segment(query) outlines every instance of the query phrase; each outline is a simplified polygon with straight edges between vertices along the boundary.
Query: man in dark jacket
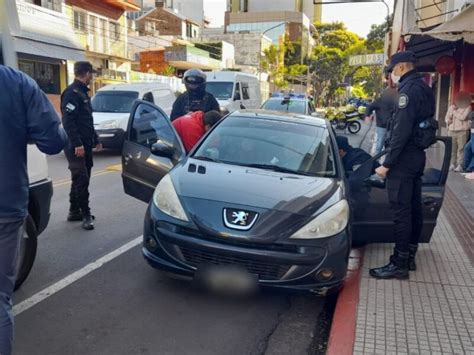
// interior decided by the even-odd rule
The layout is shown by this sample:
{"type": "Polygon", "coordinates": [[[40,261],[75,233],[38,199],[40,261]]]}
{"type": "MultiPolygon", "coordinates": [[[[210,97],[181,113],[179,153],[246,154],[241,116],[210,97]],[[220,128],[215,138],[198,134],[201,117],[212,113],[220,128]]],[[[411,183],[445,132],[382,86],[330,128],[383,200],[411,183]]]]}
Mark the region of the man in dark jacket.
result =
{"type": "Polygon", "coordinates": [[[377,140],[376,144],[375,155],[379,154],[383,149],[385,143],[387,130],[387,125],[393,114],[395,107],[397,96],[396,89],[392,88],[385,89],[380,98],[375,100],[367,109],[366,113],[366,117],[371,116],[375,111],[376,117],[376,126],[377,140]]]}
{"type": "Polygon", "coordinates": [[[175,120],[177,118],[185,115],[190,112],[201,111],[205,113],[211,111],[216,111],[220,112],[220,107],[217,101],[213,95],[206,91],[206,85],[207,77],[205,73],[198,69],[191,69],[186,71],[183,77],[183,81],[187,90],[187,91],[179,96],[174,103],[170,117],[171,121],[175,120]]]}
{"type": "Polygon", "coordinates": [[[349,174],[357,169],[361,165],[372,158],[370,154],[359,148],[355,148],[350,145],[347,137],[341,136],[336,136],[337,145],[338,145],[339,154],[342,159],[345,171],[349,174]]]}
{"type": "Polygon", "coordinates": [[[11,298],[15,282],[15,268],[20,242],[20,238],[23,222],[28,213],[28,197],[29,185],[27,171],[27,143],[36,144],[40,151],[47,154],[58,154],[63,148],[67,139],[65,132],[61,129],[59,119],[54,109],[46,96],[32,79],[20,72],[0,65],[0,197],[0,355],[10,355],[12,351],[13,331],[13,319],[11,298]]]}
{"type": "Polygon", "coordinates": [[[396,53],[392,56],[389,68],[392,80],[395,84],[399,84],[398,90],[399,94],[398,103],[390,124],[388,153],[381,167],[377,168],[376,173],[383,178],[387,177],[386,185],[391,212],[393,216],[396,245],[388,264],[382,267],[371,269],[370,276],[381,279],[389,279],[393,278],[404,279],[409,278],[409,270],[416,270],[415,257],[423,225],[422,190],[422,177],[426,161],[425,148],[419,141],[419,136],[425,134],[419,130],[421,122],[434,118],[435,110],[435,99],[431,89],[416,72],[415,65],[416,60],[414,52],[408,51],[396,53]]]}
{"type": "Polygon", "coordinates": [[[70,208],[68,217],[68,221],[82,221],[82,227],[87,230],[94,230],[94,218],[91,214],[89,203],[89,185],[93,160],[92,152],[94,147],[100,148],[97,135],[94,128],[91,103],[88,93],[89,89],[88,87],[95,71],[89,62],[76,62],[74,66],[75,78],[74,82],[64,91],[61,97],[61,109],[63,117],[63,124],[69,138],[67,146],[64,151],[68,161],[71,173],[70,208]]]}

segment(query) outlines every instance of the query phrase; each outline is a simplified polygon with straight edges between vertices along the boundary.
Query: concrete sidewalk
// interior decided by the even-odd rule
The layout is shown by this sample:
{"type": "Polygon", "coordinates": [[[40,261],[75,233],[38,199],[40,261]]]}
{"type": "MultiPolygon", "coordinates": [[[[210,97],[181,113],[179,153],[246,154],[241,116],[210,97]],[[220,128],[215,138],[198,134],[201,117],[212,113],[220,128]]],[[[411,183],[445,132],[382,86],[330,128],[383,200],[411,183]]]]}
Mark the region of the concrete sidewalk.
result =
{"type": "Polygon", "coordinates": [[[369,276],[368,269],[385,264],[392,252],[393,245],[378,244],[370,245],[366,248],[361,274],[354,354],[432,354],[436,353],[451,354],[474,354],[474,268],[462,247],[443,211],[438,220],[438,225],[431,243],[421,245],[417,258],[418,270],[410,273],[410,281],[390,280],[376,280],[369,276]]]}

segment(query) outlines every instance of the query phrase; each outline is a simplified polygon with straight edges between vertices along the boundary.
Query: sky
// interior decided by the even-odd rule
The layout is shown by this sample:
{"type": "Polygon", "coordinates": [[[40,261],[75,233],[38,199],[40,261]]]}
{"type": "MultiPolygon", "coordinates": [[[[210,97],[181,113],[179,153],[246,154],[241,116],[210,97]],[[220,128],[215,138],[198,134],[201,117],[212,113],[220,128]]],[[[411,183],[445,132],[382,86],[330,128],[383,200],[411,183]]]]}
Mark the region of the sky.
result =
{"type": "MultiPolygon", "coordinates": [[[[363,37],[365,37],[370,30],[371,24],[379,24],[383,22],[386,15],[386,7],[381,3],[375,2],[371,3],[343,4],[327,5],[323,5],[323,22],[341,21],[345,23],[349,30],[354,32],[363,37]]],[[[205,13],[211,20],[211,27],[219,27],[223,25],[224,21],[224,15],[226,4],[226,0],[204,0],[205,13]]],[[[393,10],[393,0],[387,0],[391,13],[393,10]]],[[[262,1],[267,1],[271,2],[271,0],[259,0],[262,1]]]]}

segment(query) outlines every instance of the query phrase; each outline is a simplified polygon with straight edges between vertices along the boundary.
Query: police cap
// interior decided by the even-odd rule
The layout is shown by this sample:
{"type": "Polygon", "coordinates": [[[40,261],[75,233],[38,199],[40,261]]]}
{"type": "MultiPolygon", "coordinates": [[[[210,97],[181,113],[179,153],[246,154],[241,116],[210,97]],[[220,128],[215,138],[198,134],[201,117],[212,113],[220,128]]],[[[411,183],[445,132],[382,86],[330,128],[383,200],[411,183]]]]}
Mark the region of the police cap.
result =
{"type": "Polygon", "coordinates": [[[97,73],[97,70],[95,70],[90,62],[84,61],[79,61],[74,64],[74,74],[77,76],[82,76],[88,73],[89,72],[93,73],[97,73]]]}
{"type": "Polygon", "coordinates": [[[391,72],[396,64],[403,63],[416,63],[416,57],[414,52],[410,51],[402,51],[404,52],[399,52],[394,54],[391,58],[391,60],[389,66],[388,66],[386,71],[391,72]]]}

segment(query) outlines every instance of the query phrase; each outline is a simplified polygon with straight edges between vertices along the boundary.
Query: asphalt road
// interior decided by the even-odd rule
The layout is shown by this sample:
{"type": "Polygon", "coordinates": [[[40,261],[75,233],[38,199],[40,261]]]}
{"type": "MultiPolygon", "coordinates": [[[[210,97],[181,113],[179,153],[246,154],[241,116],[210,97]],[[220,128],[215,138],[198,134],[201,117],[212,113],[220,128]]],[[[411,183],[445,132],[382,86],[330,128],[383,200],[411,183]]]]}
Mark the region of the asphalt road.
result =
{"type": "Polygon", "coordinates": [[[183,281],[172,280],[149,267],[142,258],[137,240],[142,233],[142,226],[146,205],[124,194],[119,170],[120,156],[106,152],[96,154],[91,187],[91,206],[96,218],[96,229],[90,232],[81,230],[80,223],[66,222],[68,207],[69,174],[63,154],[49,158],[50,175],[55,183],[51,223],[40,239],[37,258],[32,272],[22,288],[15,293],[16,329],[15,354],[117,354],[305,354],[312,346],[319,316],[323,308],[324,300],[310,295],[290,295],[266,292],[246,300],[232,300],[206,294],[183,281]],[[135,246],[126,250],[118,249],[130,242],[135,246]],[[110,261],[102,263],[104,255],[110,261]]]}

